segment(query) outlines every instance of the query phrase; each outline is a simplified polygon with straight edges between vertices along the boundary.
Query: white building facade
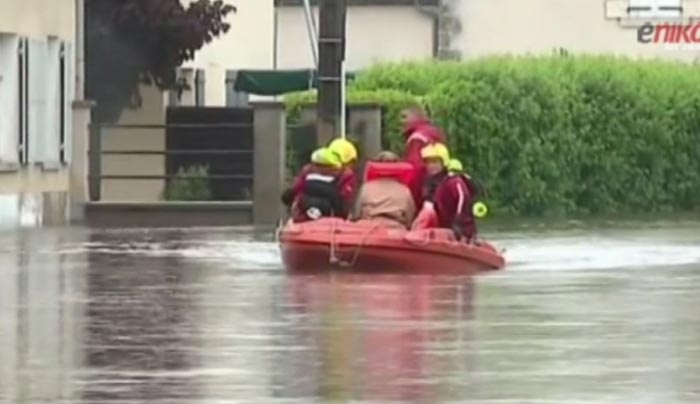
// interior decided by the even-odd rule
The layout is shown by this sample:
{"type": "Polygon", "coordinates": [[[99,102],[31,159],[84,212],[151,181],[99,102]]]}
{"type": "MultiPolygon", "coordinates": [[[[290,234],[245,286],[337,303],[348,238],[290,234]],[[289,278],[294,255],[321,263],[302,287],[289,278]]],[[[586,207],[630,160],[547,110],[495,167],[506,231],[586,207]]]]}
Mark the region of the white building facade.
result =
{"type": "Polygon", "coordinates": [[[0,108],[3,112],[0,118],[0,228],[64,221],[68,213],[68,194],[70,182],[70,163],[72,158],[73,118],[72,106],[75,89],[75,5],[74,0],[1,0],[0,5],[0,108]]]}

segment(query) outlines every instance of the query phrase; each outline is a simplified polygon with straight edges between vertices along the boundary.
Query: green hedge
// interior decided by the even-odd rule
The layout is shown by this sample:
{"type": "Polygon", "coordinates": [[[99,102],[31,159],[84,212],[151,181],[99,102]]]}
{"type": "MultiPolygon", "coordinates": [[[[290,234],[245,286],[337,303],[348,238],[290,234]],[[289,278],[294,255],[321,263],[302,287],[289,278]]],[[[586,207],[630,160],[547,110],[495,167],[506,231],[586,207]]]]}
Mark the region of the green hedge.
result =
{"type": "MultiPolygon", "coordinates": [[[[380,65],[369,69],[358,76],[349,93],[349,99],[378,101],[387,107],[385,134],[394,150],[399,150],[397,111],[410,100],[421,100],[447,134],[452,152],[463,161],[466,168],[488,188],[488,199],[495,212],[525,215],[676,211],[693,210],[700,206],[700,73],[696,66],[663,61],[639,61],[599,56],[504,57],[487,58],[467,63],[451,62],[430,62],[380,65]]],[[[291,111],[299,101],[293,97],[288,100],[291,111]]]]}

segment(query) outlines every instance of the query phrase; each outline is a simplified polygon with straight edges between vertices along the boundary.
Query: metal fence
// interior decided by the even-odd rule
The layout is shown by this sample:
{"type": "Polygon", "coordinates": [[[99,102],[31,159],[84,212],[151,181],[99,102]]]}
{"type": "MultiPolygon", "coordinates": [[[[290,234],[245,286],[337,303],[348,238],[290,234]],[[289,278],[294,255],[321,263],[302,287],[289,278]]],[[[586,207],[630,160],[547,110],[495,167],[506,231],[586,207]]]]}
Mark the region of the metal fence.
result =
{"type": "Polygon", "coordinates": [[[102,185],[104,180],[163,180],[166,184],[178,177],[177,172],[179,168],[187,164],[191,165],[204,163],[211,168],[208,176],[187,176],[187,178],[205,179],[215,191],[213,200],[243,200],[252,198],[230,197],[236,194],[234,184],[242,184],[249,189],[252,187],[253,173],[253,126],[252,118],[249,122],[200,124],[172,123],[162,125],[94,124],[90,126],[88,158],[88,185],[90,202],[102,201],[102,185]],[[128,175],[124,174],[103,174],[103,156],[165,156],[165,166],[161,175],[149,173],[128,175]],[[105,136],[123,136],[124,132],[140,130],[143,136],[153,136],[158,133],[164,136],[165,144],[162,149],[144,148],[104,149],[105,136]],[[179,140],[199,136],[199,139],[179,140]],[[231,186],[232,192],[223,192],[231,186]],[[109,130],[117,133],[104,133],[109,130]]]}

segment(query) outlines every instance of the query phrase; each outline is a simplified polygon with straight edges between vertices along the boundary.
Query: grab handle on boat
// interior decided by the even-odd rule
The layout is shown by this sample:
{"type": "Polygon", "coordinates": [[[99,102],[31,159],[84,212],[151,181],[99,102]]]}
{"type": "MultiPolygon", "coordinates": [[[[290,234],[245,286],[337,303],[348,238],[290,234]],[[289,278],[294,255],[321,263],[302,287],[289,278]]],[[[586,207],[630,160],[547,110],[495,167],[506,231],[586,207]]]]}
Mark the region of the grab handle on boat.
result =
{"type": "Polygon", "coordinates": [[[427,229],[422,231],[425,233],[425,237],[421,238],[411,237],[411,232],[410,232],[403,236],[404,240],[414,245],[418,245],[423,246],[429,243],[431,239],[434,239],[434,229],[427,229]]]}

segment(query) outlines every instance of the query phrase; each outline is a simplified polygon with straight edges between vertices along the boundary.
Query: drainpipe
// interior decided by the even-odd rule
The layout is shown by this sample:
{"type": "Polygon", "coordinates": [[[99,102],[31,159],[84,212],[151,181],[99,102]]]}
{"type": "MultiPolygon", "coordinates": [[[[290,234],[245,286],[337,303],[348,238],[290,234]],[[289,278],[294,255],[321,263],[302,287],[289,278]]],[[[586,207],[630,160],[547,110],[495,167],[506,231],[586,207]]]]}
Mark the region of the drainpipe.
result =
{"type": "Polygon", "coordinates": [[[84,84],[85,74],[85,0],[75,0],[75,87],[75,99],[80,100],[84,100],[85,96],[84,84]]]}
{"type": "Polygon", "coordinates": [[[315,68],[318,69],[318,34],[316,28],[315,19],[313,15],[313,11],[310,5],[310,0],[304,0],[303,3],[306,22],[307,33],[309,38],[309,42],[311,49],[315,68]]]}
{"type": "Polygon", "coordinates": [[[421,14],[425,15],[433,21],[433,51],[433,58],[437,58],[439,54],[439,26],[440,6],[432,6],[428,7],[421,5],[421,0],[414,0],[414,8],[421,14]]]}
{"type": "Polygon", "coordinates": [[[273,70],[277,70],[278,64],[278,45],[279,15],[277,7],[275,7],[273,17],[273,45],[272,64],[273,70]]]}
{"type": "MultiPolygon", "coordinates": [[[[273,23],[273,42],[272,67],[275,72],[278,68],[278,52],[279,30],[279,15],[278,8],[274,6],[273,23]]],[[[280,97],[279,95],[275,95],[271,98],[275,101],[278,101],[280,97]]],[[[236,83],[232,83],[233,86],[236,83]]]]}

